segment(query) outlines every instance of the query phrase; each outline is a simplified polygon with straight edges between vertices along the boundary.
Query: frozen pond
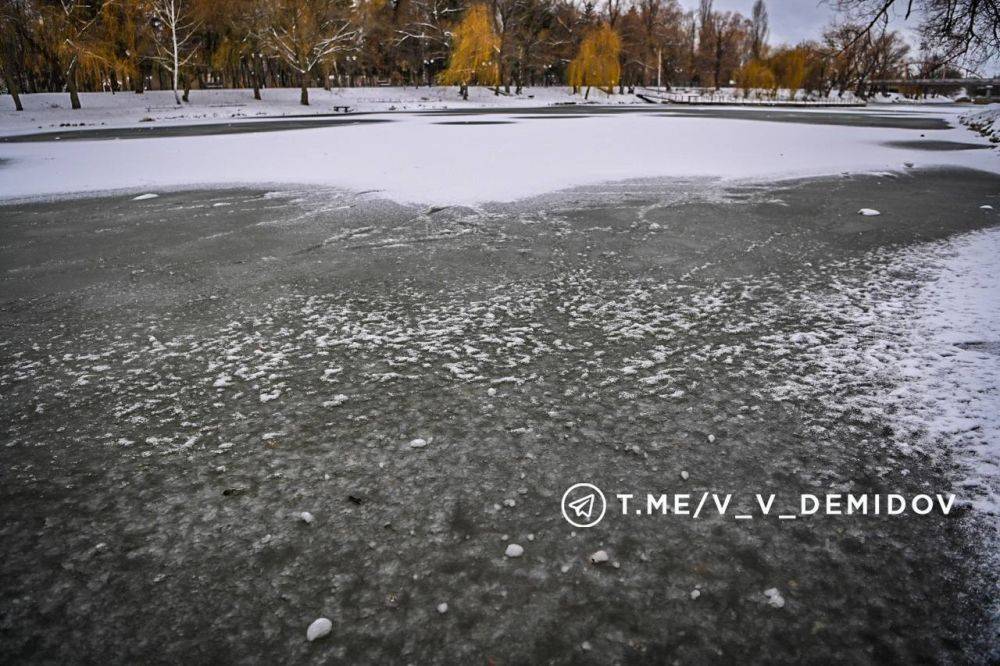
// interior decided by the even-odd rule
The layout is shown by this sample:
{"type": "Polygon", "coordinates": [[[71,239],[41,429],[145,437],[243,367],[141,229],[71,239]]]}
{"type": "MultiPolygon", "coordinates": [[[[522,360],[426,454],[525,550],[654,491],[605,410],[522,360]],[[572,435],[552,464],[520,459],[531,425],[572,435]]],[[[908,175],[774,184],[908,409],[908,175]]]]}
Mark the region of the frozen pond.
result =
{"type": "MultiPolygon", "coordinates": [[[[414,206],[331,189],[178,191],[135,202],[132,195],[0,206],[2,456],[0,471],[0,661],[105,659],[191,661],[495,663],[986,662],[995,657],[996,578],[990,553],[997,523],[988,512],[997,477],[970,472],[970,457],[992,433],[932,431],[933,413],[890,398],[908,385],[907,360],[936,351],[909,337],[917,307],[960,234],[995,234],[1000,177],[968,170],[907,170],[771,184],[646,179],[484,206],[414,206]],[[798,493],[958,493],[957,507],[947,516],[811,516],[795,520],[612,516],[591,530],[573,530],[560,515],[560,496],[578,480],[621,492],[732,492],[740,509],[750,510],[752,493],[775,492],[783,508],[798,493]],[[320,615],[334,621],[330,638],[308,644],[304,629],[320,615]],[[595,567],[587,558],[601,548],[610,560],[595,567]],[[525,549],[518,559],[503,556],[511,542],[525,549]]],[[[938,351],[988,365],[997,337],[955,340],[938,351]]]]}

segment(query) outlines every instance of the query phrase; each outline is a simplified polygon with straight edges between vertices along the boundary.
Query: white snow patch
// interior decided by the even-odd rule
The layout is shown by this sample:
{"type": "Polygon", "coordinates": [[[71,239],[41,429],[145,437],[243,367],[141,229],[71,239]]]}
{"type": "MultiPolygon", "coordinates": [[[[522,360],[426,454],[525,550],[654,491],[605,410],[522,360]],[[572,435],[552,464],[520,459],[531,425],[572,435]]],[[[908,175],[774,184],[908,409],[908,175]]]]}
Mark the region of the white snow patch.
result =
{"type": "Polygon", "coordinates": [[[281,394],[281,389],[276,389],[270,392],[262,392],[259,397],[261,403],[266,403],[277,399],[281,394]]]}
{"type": "Polygon", "coordinates": [[[767,597],[767,603],[774,608],[783,608],[785,604],[785,600],[777,588],[769,588],[762,593],[767,597]]]}
{"type": "Polygon", "coordinates": [[[890,424],[900,447],[934,448],[943,445],[956,452],[961,471],[956,481],[962,501],[987,514],[1000,515],[1000,259],[1000,228],[993,228],[907,249],[887,257],[888,264],[861,283],[844,288],[830,302],[816,301],[814,307],[849,318],[853,323],[837,333],[835,341],[812,349],[824,377],[853,376],[861,391],[845,403],[830,404],[838,409],[855,409],[890,424]],[[920,279],[905,277],[913,271],[920,279]]]}
{"type": "Polygon", "coordinates": [[[967,465],[967,476],[958,485],[979,488],[980,497],[972,502],[982,510],[1000,515],[1000,229],[994,228],[965,235],[947,244],[937,267],[938,279],[925,287],[916,301],[916,313],[911,331],[911,352],[901,360],[900,367],[914,370],[892,398],[903,407],[897,417],[909,426],[918,418],[932,437],[951,436],[962,452],[967,465]]]}
{"type": "Polygon", "coordinates": [[[609,558],[607,551],[602,549],[597,551],[590,555],[590,562],[595,565],[596,565],[608,562],[609,558]]]}
{"type": "Polygon", "coordinates": [[[348,396],[344,394],[337,394],[329,400],[323,402],[321,406],[329,408],[340,406],[348,400],[348,396]]]}
{"type": "MultiPolygon", "coordinates": [[[[258,133],[126,140],[6,143],[0,147],[0,157],[13,162],[0,181],[0,198],[31,197],[143,187],[154,181],[160,188],[274,184],[341,187],[358,191],[378,190],[380,196],[417,203],[474,205],[485,201],[511,201],[570,187],[641,177],[706,177],[727,179],[801,177],[853,172],[886,172],[898,169],[903,159],[917,159],[922,166],[954,165],[996,172],[1000,167],[992,150],[928,152],[890,147],[884,144],[911,139],[911,129],[783,123],[644,113],[601,114],[575,118],[572,123],[524,119],[515,111],[491,116],[490,120],[510,122],[491,126],[443,124],[441,117],[425,114],[389,114],[367,116],[384,123],[258,133]],[[372,150],[373,144],[394,146],[392,151],[372,150]],[[441,145],[462,145],[462,150],[441,150],[441,145]]],[[[933,131],[936,139],[966,142],[981,141],[964,127],[933,131]]],[[[954,109],[921,109],[923,115],[955,120],[954,109]]]]}

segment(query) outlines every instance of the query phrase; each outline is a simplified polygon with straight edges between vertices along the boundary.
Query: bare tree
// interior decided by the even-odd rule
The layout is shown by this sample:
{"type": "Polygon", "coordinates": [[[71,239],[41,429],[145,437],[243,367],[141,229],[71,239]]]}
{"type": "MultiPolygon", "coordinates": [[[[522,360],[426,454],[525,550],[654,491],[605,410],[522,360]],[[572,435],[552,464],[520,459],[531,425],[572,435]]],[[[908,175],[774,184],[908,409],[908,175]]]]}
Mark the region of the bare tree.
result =
{"type": "Polygon", "coordinates": [[[329,60],[337,53],[351,50],[356,47],[359,32],[353,27],[348,17],[341,16],[332,2],[325,0],[277,0],[267,41],[274,52],[299,74],[301,90],[300,101],[301,105],[309,105],[308,86],[310,73],[314,67],[329,60]]]}
{"type": "Polygon", "coordinates": [[[99,33],[102,3],[79,0],[50,0],[38,5],[36,23],[29,34],[34,49],[45,59],[64,81],[71,100],[71,109],[81,109],[78,85],[78,76],[100,80],[101,71],[109,65],[109,49],[99,33]]]}
{"type": "Polygon", "coordinates": [[[877,35],[857,24],[844,24],[831,27],[824,34],[824,50],[829,66],[829,85],[838,89],[838,96],[850,90],[860,96],[864,96],[871,79],[901,76],[905,70],[905,60],[910,48],[897,32],[883,30],[877,35]]]}
{"type": "Polygon", "coordinates": [[[428,85],[432,83],[433,72],[447,60],[452,39],[451,24],[459,19],[462,12],[461,6],[448,0],[415,0],[399,5],[405,14],[399,24],[394,30],[397,36],[394,42],[395,47],[410,48],[414,50],[418,66],[428,85]]]}
{"type": "Polygon", "coordinates": [[[16,111],[23,111],[23,107],[20,97],[20,80],[23,70],[24,50],[20,35],[28,23],[27,13],[23,0],[9,0],[0,5],[0,74],[14,103],[16,111]]]}
{"type": "Polygon", "coordinates": [[[190,63],[197,53],[195,38],[198,24],[193,18],[191,9],[186,0],[155,0],[153,7],[156,21],[156,36],[157,54],[155,58],[172,76],[172,87],[176,103],[180,106],[179,82],[182,69],[190,63]]]}
{"type": "Polygon", "coordinates": [[[765,54],[769,32],[769,19],[764,0],[756,0],[753,6],[752,10],[749,39],[750,41],[750,54],[752,58],[760,60],[765,54]]]}
{"type": "Polygon", "coordinates": [[[862,33],[855,39],[860,40],[861,34],[868,35],[880,24],[884,27],[893,13],[902,13],[906,20],[916,13],[921,19],[921,33],[926,41],[946,54],[949,60],[964,58],[975,64],[982,64],[1000,55],[1000,0],[836,0],[837,7],[847,13],[849,19],[863,26],[862,33]]]}
{"type": "Polygon", "coordinates": [[[723,83],[727,83],[730,77],[741,64],[745,36],[748,29],[747,20],[740,13],[712,11],[712,0],[703,0],[699,12],[699,21],[705,21],[699,27],[699,51],[700,69],[711,78],[715,88],[719,89],[723,83]]]}

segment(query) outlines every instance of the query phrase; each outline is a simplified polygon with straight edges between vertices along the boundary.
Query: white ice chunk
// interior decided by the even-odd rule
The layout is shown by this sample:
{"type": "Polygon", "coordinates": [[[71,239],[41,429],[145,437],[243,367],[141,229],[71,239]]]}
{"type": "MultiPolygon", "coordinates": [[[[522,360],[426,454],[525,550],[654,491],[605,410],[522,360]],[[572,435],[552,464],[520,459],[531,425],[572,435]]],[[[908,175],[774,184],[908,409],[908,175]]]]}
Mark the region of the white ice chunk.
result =
{"type": "Polygon", "coordinates": [[[764,591],[764,595],[768,598],[768,604],[775,608],[782,608],[785,604],[785,600],[778,590],[777,588],[770,588],[764,591]]]}
{"type": "Polygon", "coordinates": [[[332,630],[332,622],[326,618],[318,618],[310,624],[307,630],[307,639],[311,642],[328,635],[332,630]]]}

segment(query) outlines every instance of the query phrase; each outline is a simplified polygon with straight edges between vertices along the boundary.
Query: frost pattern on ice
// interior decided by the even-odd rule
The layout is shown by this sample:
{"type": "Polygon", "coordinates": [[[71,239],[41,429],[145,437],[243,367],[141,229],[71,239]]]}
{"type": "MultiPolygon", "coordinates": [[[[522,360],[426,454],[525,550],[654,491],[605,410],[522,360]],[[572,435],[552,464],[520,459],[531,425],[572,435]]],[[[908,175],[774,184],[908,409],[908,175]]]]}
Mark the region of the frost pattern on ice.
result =
{"type": "Polygon", "coordinates": [[[541,382],[553,372],[566,373],[595,400],[639,399],[669,403],[685,400],[707,381],[760,387],[755,398],[810,406],[805,427],[819,442],[840,423],[862,439],[884,425],[903,456],[916,451],[956,461],[963,469],[960,498],[983,510],[996,510],[998,493],[998,312],[997,293],[1000,232],[993,230],[908,249],[884,248],[861,257],[798,267],[791,275],[758,274],[718,281],[683,278],[603,279],[587,268],[554,273],[544,279],[464,287],[445,293],[403,286],[377,299],[345,292],[316,295],[292,294],[238,314],[206,335],[160,333],[161,320],[137,321],[133,329],[113,336],[99,328],[38,339],[32,348],[8,349],[0,389],[6,394],[21,386],[32,410],[42,411],[57,403],[67,410],[98,401],[109,409],[121,429],[107,435],[107,443],[141,456],[178,454],[201,448],[229,456],[232,424],[265,422],[257,442],[282,441],[291,424],[269,420],[289,409],[321,408],[325,418],[350,419],[378,396],[447,391],[474,384],[490,395],[541,382]]]}

